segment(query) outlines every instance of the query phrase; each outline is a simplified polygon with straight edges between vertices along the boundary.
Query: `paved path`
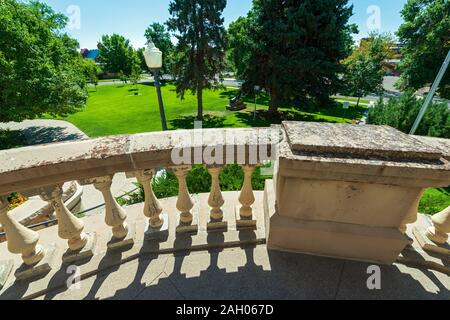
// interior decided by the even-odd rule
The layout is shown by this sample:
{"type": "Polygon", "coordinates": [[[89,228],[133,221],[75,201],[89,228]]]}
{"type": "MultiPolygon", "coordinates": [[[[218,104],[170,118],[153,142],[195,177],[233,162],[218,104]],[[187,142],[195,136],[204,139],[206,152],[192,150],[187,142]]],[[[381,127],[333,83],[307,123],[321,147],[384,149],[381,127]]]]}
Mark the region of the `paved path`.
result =
{"type": "MultiPolygon", "coordinates": [[[[38,120],[29,120],[19,123],[12,122],[0,124],[0,129],[8,129],[12,131],[19,130],[23,132],[29,146],[51,143],[70,141],[85,139],[90,139],[87,135],[74,125],[68,122],[59,120],[38,120]]],[[[91,185],[83,187],[83,194],[81,204],[80,211],[89,209],[95,207],[104,203],[101,194],[91,185]]],[[[127,179],[124,173],[115,174],[112,187],[112,192],[114,196],[120,196],[136,188],[134,184],[137,179],[127,179]]],[[[98,214],[103,212],[104,208],[102,207],[88,213],[89,215],[98,214]]]]}
{"type": "Polygon", "coordinates": [[[74,125],[68,122],[59,120],[27,120],[20,123],[13,122],[5,123],[0,123],[0,129],[8,129],[12,131],[19,130],[25,135],[28,145],[35,145],[74,140],[88,139],[88,136],[74,125]]]}

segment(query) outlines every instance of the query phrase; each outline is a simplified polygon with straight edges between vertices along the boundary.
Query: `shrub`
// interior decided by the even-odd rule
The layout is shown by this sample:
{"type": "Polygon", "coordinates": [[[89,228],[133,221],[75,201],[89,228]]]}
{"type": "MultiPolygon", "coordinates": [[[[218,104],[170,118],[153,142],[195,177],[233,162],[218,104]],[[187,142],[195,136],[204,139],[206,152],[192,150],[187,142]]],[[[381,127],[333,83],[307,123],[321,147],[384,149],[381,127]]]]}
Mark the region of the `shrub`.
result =
{"type": "MultiPolygon", "coordinates": [[[[396,128],[405,133],[409,133],[418,115],[423,102],[418,100],[412,91],[408,91],[403,93],[400,97],[391,98],[386,102],[380,101],[374,108],[369,111],[368,124],[387,125],[396,128]]],[[[421,123],[418,128],[416,134],[426,136],[450,138],[450,110],[447,103],[431,103],[427,110],[421,123]]]]}
{"type": "MultiPolygon", "coordinates": [[[[201,165],[194,165],[192,169],[189,173],[186,178],[190,194],[206,193],[210,191],[211,181],[211,177],[207,169],[201,165]]],[[[222,191],[239,191],[242,187],[244,176],[243,169],[238,165],[234,164],[225,166],[221,172],[220,177],[220,185],[222,191]]],[[[155,195],[159,198],[163,198],[172,197],[178,195],[178,181],[176,177],[173,173],[167,171],[162,175],[153,180],[152,185],[155,195]]],[[[143,188],[141,184],[136,184],[139,188],[139,190],[130,194],[123,198],[117,199],[121,205],[131,205],[137,203],[143,202],[145,199],[143,188]]],[[[261,173],[261,169],[257,168],[254,173],[252,179],[252,183],[254,190],[264,190],[265,180],[272,177],[262,176],[261,173]]],[[[270,163],[266,166],[269,167],[270,163]]]]}

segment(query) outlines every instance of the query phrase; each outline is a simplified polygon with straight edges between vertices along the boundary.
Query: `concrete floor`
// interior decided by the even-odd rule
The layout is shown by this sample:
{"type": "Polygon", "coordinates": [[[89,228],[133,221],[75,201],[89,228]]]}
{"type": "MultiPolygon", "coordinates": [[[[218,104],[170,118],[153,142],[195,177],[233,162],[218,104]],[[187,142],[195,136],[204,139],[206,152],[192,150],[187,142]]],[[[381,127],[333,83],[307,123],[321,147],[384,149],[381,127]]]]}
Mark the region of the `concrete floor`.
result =
{"type": "Polygon", "coordinates": [[[448,276],[435,272],[412,269],[401,265],[381,266],[381,290],[368,290],[367,285],[369,264],[311,256],[268,251],[264,245],[250,248],[225,249],[221,251],[200,252],[176,256],[169,255],[150,258],[144,258],[124,264],[117,268],[106,271],[80,282],[78,287],[63,292],[54,291],[37,299],[75,300],[114,299],[136,300],[143,299],[159,300],[164,299],[172,300],[187,299],[200,300],[245,299],[257,300],[272,299],[276,300],[295,299],[315,300],[320,299],[332,300],[363,299],[450,299],[450,280],[448,276]]]}

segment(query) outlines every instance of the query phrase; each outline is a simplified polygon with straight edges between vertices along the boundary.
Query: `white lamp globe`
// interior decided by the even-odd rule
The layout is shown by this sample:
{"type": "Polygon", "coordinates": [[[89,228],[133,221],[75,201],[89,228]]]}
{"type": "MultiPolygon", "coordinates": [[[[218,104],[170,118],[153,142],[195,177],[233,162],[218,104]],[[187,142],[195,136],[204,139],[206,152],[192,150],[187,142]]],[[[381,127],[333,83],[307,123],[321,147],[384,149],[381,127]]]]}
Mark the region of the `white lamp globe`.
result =
{"type": "Polygon", "coordinates": [[[153,42],[149,42],[147,47],[144,52],[144,56],[147,66],[151,69],[160,69],[162,66],[162,52],[157,48],[156,47],[153,42]]]}

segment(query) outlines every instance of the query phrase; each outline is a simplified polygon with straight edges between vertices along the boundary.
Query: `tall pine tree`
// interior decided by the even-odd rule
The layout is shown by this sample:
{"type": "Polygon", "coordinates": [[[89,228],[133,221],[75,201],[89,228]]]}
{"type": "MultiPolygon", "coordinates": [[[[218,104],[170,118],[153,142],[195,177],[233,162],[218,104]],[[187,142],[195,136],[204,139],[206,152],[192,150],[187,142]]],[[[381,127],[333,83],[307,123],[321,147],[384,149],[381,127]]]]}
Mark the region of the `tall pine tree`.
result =
{"type": "Polygon", "coordinates": [[[251,92],[255,85],[262,87],[271,95],[269,112],[274,115],[280,105],[286,102],[312,100],[316,103],[323,105],[329,101],[329,96],[338,90],[339,82],[338,75],[343,72],[343,67],[340,62],[351,52],[352,38],[352,33],[356,32],[356,26],[348,23],[349,19],[353,13],[353,7],[348,4],[348,0],[254,0],[249,31],[251,50],[251,54],[244,73],[244,91],[251,92]]]}
{"type": "Polygon", "coordinates": [[[176,48],[175,60],[173,70],[176,81],[177,93],[182,99],[186,91],[190,90],[193,94],[197,94],[198,106],[198,113],[197,117],[199,120],[203,119],[203,89],[212,88],[219,85],[222,79],[222,73],[225,67],[225,29],[223,25],[224,21],[222,13],[226,5],[226,0],[172,0],[169,7],[169,12],[172,16],[167,23],[169,30],[174,32],[178,42],[176,48]]]}

